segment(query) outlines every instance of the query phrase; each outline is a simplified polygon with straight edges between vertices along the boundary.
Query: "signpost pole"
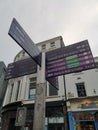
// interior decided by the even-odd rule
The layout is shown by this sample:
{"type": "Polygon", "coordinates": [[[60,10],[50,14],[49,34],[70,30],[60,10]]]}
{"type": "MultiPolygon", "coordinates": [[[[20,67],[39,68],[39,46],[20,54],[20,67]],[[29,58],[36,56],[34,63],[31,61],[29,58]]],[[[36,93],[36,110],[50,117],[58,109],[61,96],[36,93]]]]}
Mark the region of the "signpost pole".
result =
{"type": "Polygon", "coordinates": [[[65,96],[65,100],[63,108],[64,114],[64,120],[65,130],[69,130],[68,115],[67,110],[67,99],[66,90],[66,86],[65,75],[63,75],[64,87],[65,96]]]}
{"type": "Polygon", "coordinates": [[[36,89],[36,96],[35,103],[34,114],[33,129],[34,130],[45,130],[45,90],[46,86],[45,77],[45,53],[42,53],[42,63],[40,68],[39,66],[38,77],[36,89]]]}

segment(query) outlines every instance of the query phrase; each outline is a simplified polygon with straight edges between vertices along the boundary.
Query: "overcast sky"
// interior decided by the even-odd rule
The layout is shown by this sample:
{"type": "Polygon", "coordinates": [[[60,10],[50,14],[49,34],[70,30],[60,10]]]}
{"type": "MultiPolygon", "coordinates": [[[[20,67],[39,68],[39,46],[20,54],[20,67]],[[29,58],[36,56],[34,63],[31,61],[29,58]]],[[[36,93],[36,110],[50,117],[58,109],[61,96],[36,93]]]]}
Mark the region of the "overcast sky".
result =
{"type": "Polygon", "coordinates": [[[9,63],[13,62],[14,58],[21,49],[13,39],[8,35],[8,31],[13,17],[15,17],[20,24],[28,34],[35,43],[39,42],[55,37],[59,36],[59,35],[63,37],[63,42],[64,40],[65,45],[67,45],[78,42],[83,40],[88,39],[92,51],[94,56],[98,56],[98,0],[0,0],[0,61],[4,61],[6,65],[9,63]]]}

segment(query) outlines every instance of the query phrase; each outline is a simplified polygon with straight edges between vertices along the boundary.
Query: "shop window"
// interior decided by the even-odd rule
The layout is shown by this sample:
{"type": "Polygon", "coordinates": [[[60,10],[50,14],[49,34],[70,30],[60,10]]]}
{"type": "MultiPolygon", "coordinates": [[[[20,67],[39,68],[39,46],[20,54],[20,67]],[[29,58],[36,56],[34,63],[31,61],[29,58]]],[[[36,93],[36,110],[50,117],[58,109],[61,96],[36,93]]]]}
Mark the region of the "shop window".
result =
{"type": "Polygon", "coordinates": [[[79,97],[83,97],[88,95],[86,95],[85,84],[84,83],[77,83],[76,85],[78,96],[79,97]]]}
{"type": "Polygon", "coordinates": [[[26,130],[32,130],[33,124],[32,120],[33,122],[34,110],[34,109],[29,108],[27,111],[26,116],[25,129],[26,130]]]}
{"type": "Polygon", "coordinates": [[[36,93],[36,82],[37,78],[35,76],[34,78],[30,78],[29,91],[29,99],[35,99],[36,93]]]}
{"type": "Polygon", "coordinates": [[[93,116],[92,112],[75,112],[77,113],[73,113],[74,125],[75,130],[95,130],[94,119],[94,114],[93,116]]]}
{"type": "Polygon", "coordinates": [[[49,85],[49,96],[58,95],[58,90],[50,84],[49,85]]]}
{"type": "Polygon", "coordinates": [[[97,120],[98,122],[98,112],[96,112],[95,115],[95,120],[97,120]]]}
{"type": "Polygon", "coordinates": [[[77,112],[79,113],[74,113],[73,116],[74,120],[78,121],[79,120],[93,120],[94,118],[93,114],[89,112],[77,112]]]}
{"type": "Polygon", "coordinates": [[[63,107],[59,106],[59,107],[54,106],[56,107],[48,107],[46,110],[46,117],[63,117],[64,115],[63,111],[63,107]]]}
{"type": "Polygon", "coordinates": [[[94,128],[96,127],[95,126],[93,121],[86,121],[88,122],[82,121],[84,122],[75,122],[74,125],[75,130],[98,130],[94,128]]]}

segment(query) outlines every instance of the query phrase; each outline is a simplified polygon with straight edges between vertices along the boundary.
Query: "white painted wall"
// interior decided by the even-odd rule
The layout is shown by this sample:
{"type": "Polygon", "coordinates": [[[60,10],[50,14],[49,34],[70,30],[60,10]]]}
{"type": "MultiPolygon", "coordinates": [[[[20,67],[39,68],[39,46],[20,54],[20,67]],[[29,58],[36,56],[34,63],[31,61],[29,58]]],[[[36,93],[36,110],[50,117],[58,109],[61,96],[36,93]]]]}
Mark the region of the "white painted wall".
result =
{"type": "MultiPolygon", "coordinates": [[[[4,101],[3,106],[10,103],[20,101],[24,101],[25,100],[29,102],[29,100],[30,100],[32,99],[28,99],[29,95],[29,80],[31,77],[38,77],[41,78],[39,77],[43,75],[38,76],[40,75],[37,74],[32,74],[28,75],[12,79],[10,79],[8,85],[4,101]],[[21,81],[20,86],[18,97],[18,100],[16,101],[16,97],[18,81],[20,80],[21,81]],[[11,100],[9,100],[11,91],[11,84],[14,83],[12,95],[11,100]]],[[[62,47],[61,46],[61,37],[57,37],[52,39],[51,39],[37,44],[40,50],[41,50],[41,46],[44,44],[46,44],[46,48],[45,52],[48,51],[58,48],[62,47]],[[50,45],[51,41],[52,42],[54,41],[55,43],[55,47],[52,48],[50,45]]],[[[54,97],[48,100],[53,101],[58,100],[60,99],[61,101],[63,96],[64,98],[64,85],[62,80],[62,76],[60,76],[59,79],[59,85],[58,96],[55,97],[57,98],[54,97]]],[[[22,51],[18,53],[15,58],[14,61],[16,61],[24,59],[28,57],[28,55],[26,52],[24,56],[23,54],[23,51],[22,51]]],[[[47,96],[49,96],[49,86],[47,86],[48,90],[47,88],[47,96]]],[[[37,78],[37,82],[39,79],[37,78]]],[[[33,100],[32,101],[33,103],[33,100]]]]}
{"type": "MultiPolygon", "coordinates": [[[[93,96],[98,95],[98,69],[90,69],[92,70],[83,71],[79,73],[75,73],[67,75],[66,74],[66,79],[67,93],[67,95],[69,91],[70,92],[75,96],[73,98],[79,97],[78,96],[77,94],[76,83],[78,83],[84,82],[85,83],[85,87],[87,95],[88,96],[93,96]],[[96,94],[94,94],[94,88],[96,92],[96,94]],[[81,79],[78,79],[79,78],[81,79]]],[[[68,97],[71,98],[73,97],[68,97]]]]}

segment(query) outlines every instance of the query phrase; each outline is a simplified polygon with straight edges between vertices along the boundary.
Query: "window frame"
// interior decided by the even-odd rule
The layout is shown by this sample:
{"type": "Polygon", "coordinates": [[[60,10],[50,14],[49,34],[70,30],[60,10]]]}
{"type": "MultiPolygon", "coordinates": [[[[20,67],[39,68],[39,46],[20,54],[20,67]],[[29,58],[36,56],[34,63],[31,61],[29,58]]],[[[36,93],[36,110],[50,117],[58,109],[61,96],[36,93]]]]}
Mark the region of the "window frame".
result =
{"type": "Polygon", "coordinates": [[[31,99],[35,99],[36,97],[36,89],[37,77],[31,77],[33,78],[29,78],[29,93],[28,98],[31,99]]]}
{"type": "Polygon", "coordinates": [[[19,80],[18,79],[17,84],[16,97],[16,101],[18,101],[19,96],[19,92],[20,88],[21,80],[19,80]]]}
{"type": "Polygon", "coordinates": [[[49,96],[58,96],[58,90],[53,86],[49,83],[49,96]]]}
{"type": "Polygon", "coordinates": [[[55,47],[55,42],[51,42],[50,45],[50,47],[55,47]]]}
{"type": "Polygon", "coordinates": [[[46,44],[43,44],[41,47],[42,50],[45,50],[46,48],[46,44]]]}
{"type": "Polygon", "coordinates": [[[78,97],[86,97],[87,95],[85,87],[85,83],[83,82],[79,82],[81,83],[76,83],[76,85],[77,93],[78,97]]]}

